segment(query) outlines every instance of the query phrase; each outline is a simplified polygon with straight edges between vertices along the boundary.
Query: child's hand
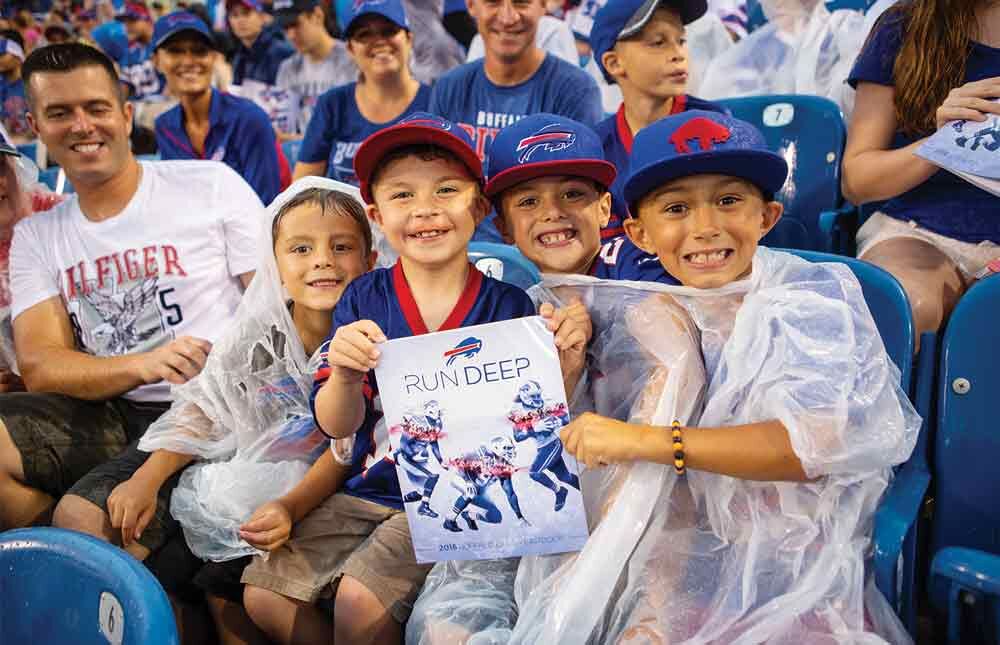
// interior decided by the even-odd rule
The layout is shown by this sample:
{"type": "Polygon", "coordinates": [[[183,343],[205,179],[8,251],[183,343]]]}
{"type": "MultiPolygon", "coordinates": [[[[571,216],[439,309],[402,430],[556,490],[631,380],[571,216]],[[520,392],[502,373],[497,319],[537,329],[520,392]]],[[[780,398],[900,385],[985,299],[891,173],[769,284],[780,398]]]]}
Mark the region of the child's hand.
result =
{"type": "Polygon", "coordinates": [[[566,450],[587,467],[603,466],[642,459],[647,427],[627,423],[588,412],[581,415],[564,427],[560,436],[566,450]]]}
{"type": "Polygon", "coordinates": [[[578,298],[567,306],[556,309],[551,303],[543,303],[539,309],[539,314],[545,319],[548,329],[554,333],[556,346],[559,351],[560,364],[568,397],[571,395],[584,368],[586,360],[586,351],[593,332],[591,320],[588,311],[578,298]]]}
{"type": "Polygon", "coordinates": [[[328,361],[330,365],[342,379],[359,382],[369,370],[374,368],[380,353],[376,345],[387,340],[385,335],[375,322],[368,320],[361,320],[338,328],[330,343],[328,353],[328,361]]]}
{"type": "Polygon", "coordinates": [[[255,511],[247,522],[240,527],[239,534],[241,538],[256,548],[266,551],[272,551],[283,545],[289,538],[293,523],[290,511],[281,501],[275,500],[264,504],[255,511]]]}
{"type": "Polygon", "coordinates": [[[130,546],[134,540],[138,539],[155,515],[159,486],[152,483],[142,476],[134,476],[117,485],[112,491],[106,502],[111,526],[121,531],[121,543],[123,547],[130,546]]]}

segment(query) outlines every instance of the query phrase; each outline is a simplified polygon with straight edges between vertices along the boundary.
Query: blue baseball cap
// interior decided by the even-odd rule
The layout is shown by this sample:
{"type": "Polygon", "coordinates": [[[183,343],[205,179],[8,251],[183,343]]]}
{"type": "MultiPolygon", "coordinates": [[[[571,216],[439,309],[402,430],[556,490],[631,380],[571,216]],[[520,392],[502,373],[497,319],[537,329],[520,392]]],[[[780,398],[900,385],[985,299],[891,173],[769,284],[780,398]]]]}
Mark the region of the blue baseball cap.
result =
{"type": "Polygon", "coordinates": [[[472,140],[464,130],[442,117],[424,112],[414,112],[396,124],[381,130],[365,139],[358,148],[354,157],[354,169],[359,181],[361,194],[366,203],[373,203],[371,188],[372,175],[381,160],[393,150],[410,145],[432,145],[440,147],[456,155],[468,168],[471,174],[481,182],[483,177],[482,164],[474,149],[472,140]]]}
{"type": "Polygon", "coordinates": [[[405,10],[400,0],[353,0],[351,16],[345,24],[344,33],[348,38],[351,33],[352,28],[357,20],[367,15],[378,15],[395,24],[408,32],[410,28],[405,10]]]}
{"type": "Polygon", "coordinates": [[[612,184],[616,175],[615,166],[604,159],[603,145],[595,132],[585,125],[574,120],[548,113],[539,113],[524,118],[500,131],[493,140],[486,161],[487,182],[484,194],[492,199],[512,186],[541,176],[562,175],[578,176],[592,179],[606,188],[612,184]]]}
{"type": "Polygon", "coordinates": [[[228,9],[236,5],[242,5],[254,11],[263,13],[265,10],[263,5],[260,0],[227,0],[226,5],[227,9],[228,9]]]}
{"type": "Polygon", "coordinates": [[[784,158],[768,149],[762,134],[751,124],[717,112],[692,110],[661,119],[641,130],[634,139],[630,163],[631,170],[624,183],[623,193],[632,215],[636,213],[634,204],[656,188],[674,179],[699,174],[719,174],[742,178],[754,184],[768,195],[775,195],[784,185],[788,172],[788,166],[784,158]]]}
{"type": "Polygon", "coordinates": [[[191,32],[200,36],[213,48],[218,49],[214,36],[208,26],[202,19],[191,13],[184,11],[175,11],[158,19],[154,26],[152,41],[154,50],[158,49],[180,33],[191,32]]]}
{"type": "Polygon", "coordinates": [[[675,9],[680,15],[683,24],[689,24],[704,15],[707,10],[707,0],[610,0],[594,16],[589,38],[594,58],[608,83],[616,83],[603,66],[602,58],[605,53],[613,48],[618,40],[632,36],[640,32],[654,14],[657,8],[662,7],[675,9]]]}

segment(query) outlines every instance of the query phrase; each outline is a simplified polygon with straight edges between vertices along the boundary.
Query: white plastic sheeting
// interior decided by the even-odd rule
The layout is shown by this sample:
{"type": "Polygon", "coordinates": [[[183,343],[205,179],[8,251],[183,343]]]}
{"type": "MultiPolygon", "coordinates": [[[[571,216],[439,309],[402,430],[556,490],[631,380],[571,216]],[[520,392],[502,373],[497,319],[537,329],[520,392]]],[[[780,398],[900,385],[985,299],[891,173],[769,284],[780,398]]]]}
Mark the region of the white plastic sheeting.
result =
{"type": "Polygon", "coordinates": [[[789,254],[760,248],[750,277],[712,291],[645,283],[603,282],[580,276],[547,276],[535,296],[558,303],[578,294],[590,308],[595,330],[587,381],[574,395],[575,414],[590,406],[608,416],[666,426],[674,417],[695,427],[731,426],[776,419],[783,423],[810,482],[748,481],[694,470],[678,478],[671,467],[643,462],[584,472],[582,480],[593,535],[580,554],[523,558],[516,571],[500,562],[437,565],[431,573],[408,626],[408,643],[466,642],[471,643],[907,643],[909,638],[874,585],[866,584],[865,565],[875,509],[891,478],[892,466],[903,462],[915,446],[920,420],[899,385],[899,372],[887,355],[856,278],[844,264],[813,264],[789,254]]]}
{"type": "Polygon", "coordinates": [[[847,116],[853,108],[854,92],[846,83],[849,72],[864,43],[867,33],[864,28],[865,18],[859,11],[846,10],[828,11],[823,3],[812,0],[761,0],[768,22],[711,62],[699,90],[702,97],[708,99],[787,93],[819,95],[833,100],[847,116]]]}
{"type": "MultiPolygon", "coordinates": [[[[301,178],[273,201],[262,224],[257,272],[242,300],[227,334],[213,346],[204,370],[188,383],[172,388],[174,402],[169,411],[151,425],[137,446],[147,452],[163,449],[201,458],[185,470],[171,500],[171,514],[180,522],[191,551],[202,559],[223,561],[258,552],[238,536],[238,529],[259,505],[284,494],[300,481],[309,467],[332,444],[315,426],[308,400],[320,354],[307,357],[290,314],[274,256],[271,223],[287,201],[307,188],[338,190],[357,196],[355,188],[322,177],[301,178]]],[[[333,443],[334,453],[349,461],[350,441],[333,443]]]]}

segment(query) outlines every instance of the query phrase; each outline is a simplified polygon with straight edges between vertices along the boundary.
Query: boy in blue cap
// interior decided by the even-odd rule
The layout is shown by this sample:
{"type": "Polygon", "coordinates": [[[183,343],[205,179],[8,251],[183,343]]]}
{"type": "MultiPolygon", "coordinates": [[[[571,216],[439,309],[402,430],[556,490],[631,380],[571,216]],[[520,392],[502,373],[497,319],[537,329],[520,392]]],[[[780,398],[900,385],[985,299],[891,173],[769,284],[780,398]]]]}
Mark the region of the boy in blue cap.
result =
{"type": "Polygon", "coordinates": [[[622,93],[623,101],[616,114],[598,123],[595,127],[604,147],[605,158],[616,166],[619,177],[611,188],[613,198],[611,219],[604,229],[603,238],[622,234],[622,220],[627,216],[626,205],[621,196],[622,183],[629,170],[629,160],[635,134],[651,123],[666,116],[694,109],[726,112],[720,105],[685,94],[688,77],[688,53],[685,37],[685,26],[701,17],[707,10],[706,0],[617,0],[605,4],[594,17],[589,39],[594,59],[608,83],[617,84],[622,93]]]}
{"type": "Polygon", "coordinates": [[[158,117],[155,123],[156,140],[163,160],[190,159],[209,159],[226,163],[246,180],[265,204],[270,203],[281,190],[279,163],[275,133],[265,112],[250,100],[217,91],[211,85],[213,67],[218,54],[216,42],[207,25],[198,16],[179,10],[161,18],[155,23],[153,43],[155,64],[166,78],[171,93],[179,99],[179,104],[158,117]]]}
{"type": "Polygon", "coordinates": [[[638,280],[677,284],[663,269],[656,257],[640,250],[622,234],[602,243],[600,232],[610,219],[612,198],[609,189],[616,177],[615,167],[605,160],[600,140],[590,128],[569,118],[547,113],[528,116],[501,131],[493,141],[487,160],[486,196],[491,199],[498,215],[495,222],[505,241],[515,246],[544,273],[566,273],[585,274],[604,279],[638,280]]]}
{"type": "MultiPolygon", "coordinates": [[[[580,557],[615,561],[615,550],[628,556],[624,571],[641,579],[643,590],[595,600],[593,595],[560,606],[560,616],[570,624],[579,616],[629,611],[616,628],[638,630],[659,642],[700,641],[817,642],[831,638],[883,642],[870,634],[873,623],[896,643],[898,620],[865,590],[864,565],[876,503],[892,477],[891,467],[904,461],[914,446],[920,422],[899,384],[899,372],[889,359],[855,276],[845,265],[814,263],[758,245],[779,219],[783,208],[773,197],[787,177],[787,162],[766,148],[762,135],[752,125],[715,112],[692,111],[659,120],[638,133],[623,190],[632,217],[623,223],[637,246],[657,255],[664,268],[687,288],[634,294],[641,308],[672,297],[698,328],[691,337],[697,361],[704,361],[704,402],[683,427],[676,407],[665,420],[622,420],[591,413],[581,414],[562,431],[565,448],[589,468],[637,462],[660,464],[672,471],[663,489],[655,491],[656,506],[640,539],[622,546],[595,531],[580,557]]],[[[678,394],[651,380],[643,389],[662,410],[678,394]]],[[[625,574],[617,564],[590,572],[612,581],[625,574]]],[[[613,501],[619,509],[649,505],[639,497],[613,501]]],[[[629,330],[638,342],[641,333],[663,335],[664,319],[645,331],[629,330]]],[[[683,369],[690,358],[661,362],[665,370],[683,369]]],[[[560,583],[549,581],[534,586],[550,596],[560,583]]],[[[574,573],[561,570],[566,585],[573,585],[574,573]]],[[[614,357],[596,356],[598,370],[614,357]]],[[[625,288],[614,300],[626,303],[625,288]]]]}
{"type": "MultiPolygon", "coordinates": [[[[386,340],[533,315],[536,310],[529,296],[516,287],[482,275],[468,262],[468,245],[477,223],[487,214],[488,205],[481,192],[482,167],[469,138],[461,128],[433,114],[416,113],[364,140],[354,158],[355,169],[370,217],[378,224],[400,259],[392,269],[377,269],[349,284],[334,311],[334,331],[316,376],[311,399],[317,427],[334,439],[354,438],[352,465],[343,484],[330,474],[317,476],[315,465],[300,485],[283,498],[256,511],[254,534],[282,534],[286,538],[270,544],[269,559],[256,558],[243,574],[245,607],[254,622],[275,642],[320,642],[331,634],[330,613],[315,606],[316,600],[333,598],[333,642],[378,643],[400,642],[401,630],[430,566],[416,562],[388,433],[373,370],[379,358],[378,344],[386,340]],[[284,545],[293,519],[296,523],[290,542],[284,545]]],[[[584,349],[589,338],[589,320],[575,315],[581,311],[556,310],[547,304],[541,311],[554,334],[563,364],[565,387],[571,392],[582,370],[584,349]]]]}

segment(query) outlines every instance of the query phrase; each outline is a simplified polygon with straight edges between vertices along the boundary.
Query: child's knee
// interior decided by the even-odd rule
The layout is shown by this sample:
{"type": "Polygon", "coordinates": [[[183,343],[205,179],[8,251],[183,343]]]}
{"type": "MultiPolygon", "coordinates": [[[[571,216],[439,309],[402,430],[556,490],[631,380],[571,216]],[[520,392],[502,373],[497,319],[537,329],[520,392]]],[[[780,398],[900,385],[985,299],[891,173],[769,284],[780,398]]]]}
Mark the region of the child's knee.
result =
{"type": "Polygon", "coordinates": [[[245,610],[253,622],[267,632],[267,627],[279,622],[279,617],[289,605],[289,599],[273,591],[249,584],[245,585],[243,598],[245,610]]]}
{"type": "Polygon", "coordinates": [[[52,519],[52,523],[55,527],[80,531],[104,539],[108,539],[107,533],[110,526],[107,515],[103,509],[86,499],[73,494],[68,494],[63,496],[55,508],[52,519]]]}
{"type": "Polygon", "coordinates": [[[386,608],[372,591],[360,581],[350,576],[344,576],[338,586],[334,606],[335,642],[365,642],[388,629],[399,631],[400,627],[386,608]]]}

